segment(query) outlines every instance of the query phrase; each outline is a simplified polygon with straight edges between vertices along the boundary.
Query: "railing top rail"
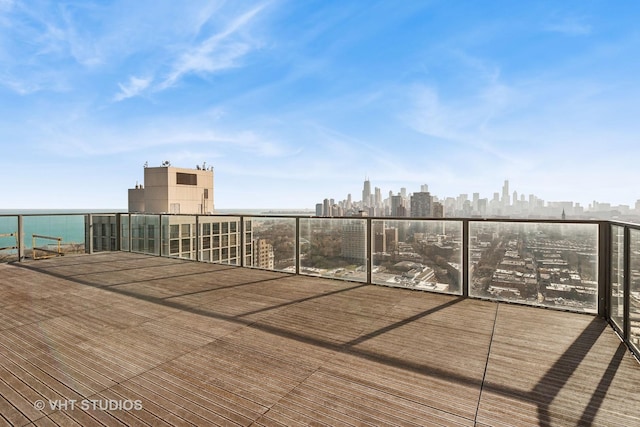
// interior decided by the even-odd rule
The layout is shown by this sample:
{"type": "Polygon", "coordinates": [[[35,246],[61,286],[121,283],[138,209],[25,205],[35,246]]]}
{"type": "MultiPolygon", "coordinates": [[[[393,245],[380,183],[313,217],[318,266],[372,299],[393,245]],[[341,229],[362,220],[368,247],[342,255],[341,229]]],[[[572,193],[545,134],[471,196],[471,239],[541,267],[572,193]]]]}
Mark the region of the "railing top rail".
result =
{"type": "Polygon", "coordinates": [[[622,226],[626,226],[635,229],[639,229],[640,231],[640,224],[636,223],[629,222],[617,220],[606,220],[606,222],[611,224],[613,225],[622,226]]]}
{"type": "Polygon", "coordinates": [[[50,212],[28,213],[6,213],[0,214],[0,218],[15,218],[19,216],[26,217],[61,216],[110,215],[139,215],[143,216],[156,215],[182,217],[188,216],[234,218],[242,217],[247,218],[282,219],[327,219],[342,220],[352,219],[395,221],[415,221],[438,222],[444,221],[478,223],[488,222],[507,223],[539,223],[562,224],[610,224],[629,227],[635,229],[640,229],[640,223],[609,219],[564,219],[544,218],[517,218],[495,217],[446,217],[442,218],[420,217],[374,216],[331,216],[327,217],[323,216],[296,214],[260,214],[239,212],[235,213],[191,214],[163,213],[147,213],[112,211],[93,211],[91,212],[50,212]]]}
{"type": "Polygon", "coordinates": [[[127,212],[120,212],[106,211],[104,212],[57,212],[45,213],[47,212],[39,213],[6,213],[0,214],[0,218],[9,217],[28,217],[67,216],[85,216],[90,214],[99,216],[102,215],[108,215],[127,214],[127,212]]]}

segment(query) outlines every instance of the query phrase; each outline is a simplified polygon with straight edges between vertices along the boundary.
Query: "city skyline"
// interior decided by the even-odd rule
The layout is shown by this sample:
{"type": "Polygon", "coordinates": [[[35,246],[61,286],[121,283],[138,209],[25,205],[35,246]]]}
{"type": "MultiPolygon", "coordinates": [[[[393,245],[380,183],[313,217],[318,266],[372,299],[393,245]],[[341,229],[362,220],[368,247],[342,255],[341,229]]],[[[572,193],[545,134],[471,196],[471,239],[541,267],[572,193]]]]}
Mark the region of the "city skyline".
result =
{"type": "Polygon", "coordinates": [[[342,197],[327,196],[315,205],[316,216],[359,216],[363,213],[368,216],[449,217],[467,217],[471,216],[492,217],[500,216],[515,217],[563,217],[567,215],[577,218],[587,216],[627,216],[640,217],[640,198],[631,204],[615,205],[605,201],[592,200],[587,206],[572,200],[548,200],[538,194],[524,194],[506,178],[500,187],[488,194],[472,191],[468,191],[458,194],[438,194],[426,183],[414,189],[403,187],[387,189],[378,187],[367,176],[362,184],[362,199],[354,198],[353,193],[359,194],[357,190],[342,197]],[[396,210],[402,205],[401,211],[396,210]]]}
{"type": "Polygon", "coordinates": [[[640,197],[638,168],[640,124],[635,117],[640,109],[638,3],[624,0],[612,8],[609,2],[444,2],[272,1],[242,2],[220,1],[174,3],[111,1],[26,1],[0,0],[0,96],[3,182],[2,201],[2,209],[126,209],[127,190],[143,180],[142,165],[159,166],[168,159],[174,167],[192,168],[205,162],[215,168],[216,209],[254,208],[311,209],[326,196],[359,198],[361,179],[370,176],[374,187],[415,192],[426,182],[436,196],[480,193],[489,199],[507,178],[520,194],[533,194],[547,201],[574,201],[586,208],[592,201],[633,206],[640,197]]]}

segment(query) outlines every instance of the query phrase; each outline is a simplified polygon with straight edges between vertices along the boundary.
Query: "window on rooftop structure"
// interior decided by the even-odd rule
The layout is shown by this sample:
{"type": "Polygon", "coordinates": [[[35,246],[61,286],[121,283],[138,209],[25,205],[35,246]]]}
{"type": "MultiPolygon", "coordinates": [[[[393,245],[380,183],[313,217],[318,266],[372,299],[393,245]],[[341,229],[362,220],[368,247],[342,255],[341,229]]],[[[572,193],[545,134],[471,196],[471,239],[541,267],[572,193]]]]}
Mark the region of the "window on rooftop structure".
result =
{"type": "Polygon", "coordinates": [[[196,174],[192,174],[176,172],[176,180],[177,184],[182,185],[197,185],[197,176],[196,174]]]}
{"type": "Polygon", "coordinates": [[[204,199],[208,199],[209,198],[209,194],[208,189],[204,189],[204,199]]]}

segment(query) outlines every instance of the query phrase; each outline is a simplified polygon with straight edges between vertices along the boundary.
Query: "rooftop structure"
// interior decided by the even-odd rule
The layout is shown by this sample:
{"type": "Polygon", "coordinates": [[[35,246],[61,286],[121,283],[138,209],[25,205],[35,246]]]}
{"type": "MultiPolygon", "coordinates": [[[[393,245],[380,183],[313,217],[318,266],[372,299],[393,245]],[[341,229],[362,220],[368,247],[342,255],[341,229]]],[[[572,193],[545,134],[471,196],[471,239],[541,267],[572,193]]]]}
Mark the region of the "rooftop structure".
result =
{"type": "Polygon", "coordinates": [[[128,195],[129,212],[144,213],[205,214],[214,212],[214,182],[213,169],[204,167],[195,169],[178,168],[167,165],[159,167],[144,167],[144,184],[129,190],[128,195]]]}

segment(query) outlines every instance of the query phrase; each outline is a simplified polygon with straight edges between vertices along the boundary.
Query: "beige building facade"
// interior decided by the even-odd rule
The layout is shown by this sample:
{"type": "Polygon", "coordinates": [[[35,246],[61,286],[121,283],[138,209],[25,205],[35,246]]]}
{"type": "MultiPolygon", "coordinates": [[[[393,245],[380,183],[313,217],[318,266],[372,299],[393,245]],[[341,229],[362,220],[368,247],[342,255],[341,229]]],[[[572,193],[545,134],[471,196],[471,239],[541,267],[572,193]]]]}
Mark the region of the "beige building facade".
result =
{"type": "Polygon", "coordinates": [[[209,214],[214,212],[214,180],[213,169],[195,169],[179,168],[168,166],[159,167],[144,167],[144,184],[128,190],[128,211],[132,213],[163,213],[186,214],[209,214]]]}

